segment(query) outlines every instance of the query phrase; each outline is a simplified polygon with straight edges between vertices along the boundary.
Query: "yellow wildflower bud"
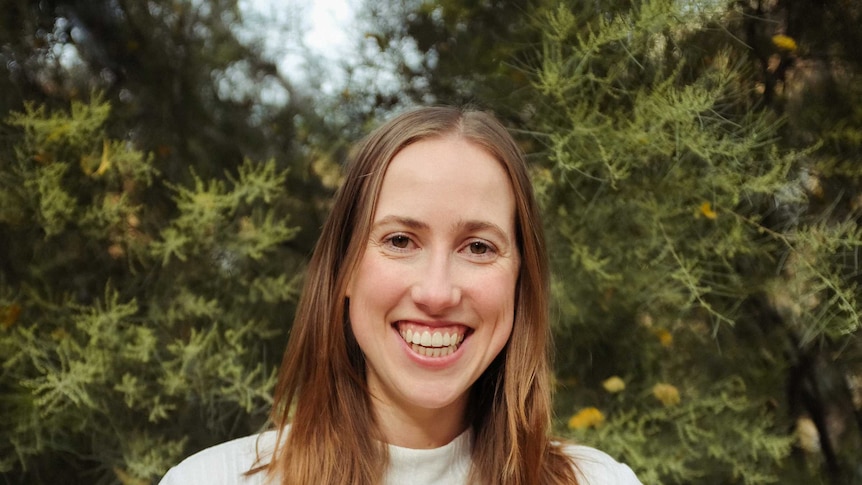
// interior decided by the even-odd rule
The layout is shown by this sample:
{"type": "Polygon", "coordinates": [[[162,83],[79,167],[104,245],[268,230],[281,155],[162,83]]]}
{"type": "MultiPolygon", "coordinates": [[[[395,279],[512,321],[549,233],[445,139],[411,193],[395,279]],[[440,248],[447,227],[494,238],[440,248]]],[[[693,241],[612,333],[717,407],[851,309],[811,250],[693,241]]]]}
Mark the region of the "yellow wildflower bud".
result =
{"type": "Polygon", "coordinates": [[[718,215],[716,211],[711,208],[711,203],[707,201],[702,203],[699,208],[701,214],[705,217],[711,220],[716,219],[718,215]]]}
{"type": "Polygon", "coordinates": [[[605,418],[601,411],[594,407],[588,407],[582,409],[579,411],[569,419],[568,424],[569,429],[578,430],[589,428],[596,428],[600,426],[604,423],[605,418]]]}
{"type": "Polygon", "coordinates": [[[772,36],[772,43],[779,49],[791,52],[795,52],[798,47],[796,41],[792,37],[782,34],[772,36]]]}
{"type": "Polygon", "coordinates": [[[663,347],[670,347],[673,342],[673,336],[668,330],[664,329],[658,329],[653,333],[658,337],[659,341],[663,347]]]}
{"type": "Polygon", "coordinates": [[[673,385],[665,383],[657,383],[652,390],[653,396],[661,402],[664,406],[669,407],[679,404],[681,400],[679,390],[673,385]]]}
{"type": "Polygon", "coordinates": [[[603,381],[602,385],[605,390],[610,393],[619,393],[625,389],[625,383],[619,376],[613,376],[603,381]]]}

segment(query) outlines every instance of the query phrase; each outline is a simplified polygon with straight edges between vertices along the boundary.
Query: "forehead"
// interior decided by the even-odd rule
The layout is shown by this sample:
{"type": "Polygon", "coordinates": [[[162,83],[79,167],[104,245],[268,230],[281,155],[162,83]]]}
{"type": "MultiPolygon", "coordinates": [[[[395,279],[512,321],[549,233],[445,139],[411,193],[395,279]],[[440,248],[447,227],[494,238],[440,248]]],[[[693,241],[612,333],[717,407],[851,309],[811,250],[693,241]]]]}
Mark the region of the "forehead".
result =
{"type": "Polygon", "coordinates": [[[499,190],[512,190],[512,185],[505,167],[495,156],[482,146],[466,138],[453,134],[444,136],[423,139],[405,146],[394,155],[384,171],[382,186],[394,184],[394,179],[410,179],[417,182],[436,183],[442,187],[460,182],[473,183],[486,181],[499,190]]]}
{"type": "Polygon", "coordinates": [[[407,146],[394,156],[384,174],[375,209],[375,220],[383,217],[392,211],[421,211],[433,208],[444,211],[449,210],[453,216],[460,214],[483,215],[514,221],[515,194],[508,174],[503,164],[481,146],[462,137],[452,135],[444,137],[425,139],[407,146]]]}

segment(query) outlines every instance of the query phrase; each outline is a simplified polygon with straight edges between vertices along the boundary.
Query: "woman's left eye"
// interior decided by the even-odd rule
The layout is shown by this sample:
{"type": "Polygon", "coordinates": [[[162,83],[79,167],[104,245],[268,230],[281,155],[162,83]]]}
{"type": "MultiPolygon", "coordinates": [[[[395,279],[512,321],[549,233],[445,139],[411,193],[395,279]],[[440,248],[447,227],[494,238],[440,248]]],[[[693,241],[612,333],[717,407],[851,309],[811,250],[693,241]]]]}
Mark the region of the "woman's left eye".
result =
{"type": "Polygon", "coordinates": [[[480,241],[473,241],[468,244],[466,249],[470,254],[475,255],[488,255],[493,253],[494,249],[488,244],[484,242],[480,241]]]}

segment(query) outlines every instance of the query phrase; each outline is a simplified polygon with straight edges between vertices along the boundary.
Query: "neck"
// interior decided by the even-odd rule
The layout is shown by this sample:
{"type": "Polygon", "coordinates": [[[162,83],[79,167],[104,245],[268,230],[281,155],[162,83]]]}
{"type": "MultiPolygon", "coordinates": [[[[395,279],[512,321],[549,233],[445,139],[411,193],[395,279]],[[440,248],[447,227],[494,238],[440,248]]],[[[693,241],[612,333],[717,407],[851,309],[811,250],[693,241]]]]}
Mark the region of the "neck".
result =
{"type": "Polygon", "coordinates": [[[372,397],[372,403],[378,424],[387,444],[414,449],[428,449],[435,448],[448,444],[464,431],[468,425],[465,418],[467,395],[444,408],[432,409],[397,406],[372,397]]]}

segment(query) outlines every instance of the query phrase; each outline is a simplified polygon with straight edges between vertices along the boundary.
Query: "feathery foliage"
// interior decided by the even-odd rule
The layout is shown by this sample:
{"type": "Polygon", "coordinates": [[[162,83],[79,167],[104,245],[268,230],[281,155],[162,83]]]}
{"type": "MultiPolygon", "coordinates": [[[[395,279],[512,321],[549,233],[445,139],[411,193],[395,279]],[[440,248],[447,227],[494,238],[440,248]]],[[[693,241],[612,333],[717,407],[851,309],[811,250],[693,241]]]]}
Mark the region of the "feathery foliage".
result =
{"type": "Polygon", "coordinates": [[[745,57],[731,39],[714,33],[710,44],[699,38],[720,20],[696,15],[687,5],[669,0],[648,0],[619,10],[599,12],[566,1],[548,11],[541,63],[535,77],[537,113],[527,127],[545,143],[548,162],[535,173],[553,244],[559,344],[569,351],[558,354],[560,381],[581,383],[562,390],[558,412],[569,415],[582,406],[596,407],[603,416],[603,426],[582,428],[577,437],[609,451],[632,465],[646,483],[774,483],[784,479],[793,441],[791,413],[786,402],[788,377],[804,349],[829,339],[852,339],[860,329],[856,286],[851,277],[858,270],[849,256],[860,247],[856,221],[821,215],[812,219],[802,217],[811,194],[806,187],[806,168],[817,146],[792,150],[780,146],[781,119],[754,104],[755,88],[745,57]],[[612,376],[624,376],[626,390],[618,394],[601,390],[600,382],[612,376]]]}
{"type": "Polygon", "coordinates": [[[0,470],[23,469],[32,483],[70,483],[38,468],[53,456],[75,455],[89,483],[149,483],[192,449],[254,430],[264,422],[271,399],[275,362],[279,354],[301,264],[282,247],[297,231],[286,224],[285,172],[277,170],[273,162],[257,163],[248,160],[223,180],[205,180],[193,175],[191,187],[164,181],[147,156],[122,141],[108,139],[103,129],[110,107],[97,96],[89,103],[73,102],[69,113],[31,106],[7,119],[19,141],[4,163],[0,187],[3,202],[0,220],[4,248],[9,248],[0,275],[0,354],[3,358],[0,405],[3,416],[0,470]],[[146,210],[147,195],[159,190],[168,191],[176,207],[170,214],[146,210]]]}

